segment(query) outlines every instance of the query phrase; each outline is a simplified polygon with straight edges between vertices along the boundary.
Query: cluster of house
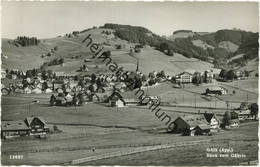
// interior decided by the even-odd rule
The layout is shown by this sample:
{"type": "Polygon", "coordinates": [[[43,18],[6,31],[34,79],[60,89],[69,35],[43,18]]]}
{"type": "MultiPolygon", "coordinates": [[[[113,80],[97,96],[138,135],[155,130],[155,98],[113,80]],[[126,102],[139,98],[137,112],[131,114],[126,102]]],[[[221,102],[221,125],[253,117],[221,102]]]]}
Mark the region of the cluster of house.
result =
{"type": "Polygon", "coordinates": [[[241,122],[248,120],[253,120],[254,118],[249,109],[236,109],[238,110],[233,110],[230,114],[231,116],[228,125],[225,126],[223,122],[223,116],[219,116],[213,113],[208,113],[206,112],[202,114],[202,113],[191,115],[185,115],[177,118],[174,122],[174,128],[173,132],[180,133],[184,135],[188,135],[192,136],[197,135],[209,135],[213,133],[217,132],[222,128],[233,128],[238,127],[241,122]]]}
{"type": "Polygon", "coordinates": [[[11,121],[2,121],[1,124],[1,138],[6,139],[23,136],[33,136],[46,137],[46,134],[49,133],[49,128],[43,118],[39,117],[35,117],[31,116],[33,117],[28,117],[23,120],[11,121]]]}
{"type": "Polygon", "coordinates": [[[201,78],[201,82],[207,83],[211,83],[213,78],[214,79],[217,78],[221,71],[221,69],[212,68],[202,72],[198,72],[194,70],[188,70],[176,75],[175,76],[175,82],[184,83],[192,83],[194,78],[197,76],[201,78]]]}
{"type": "Polygon", "coordinates": [[[181,133],[184,135],[188,135],[192,136],[197,135],[209,135],[210,133],[217,132],[220,130],[221,122],[222,124],[221,119],[218,118],[215,114],[211,113],[206,113],[202,114],[190,115],[185,115],[177,118],[174,122],[174,125],[173,132],[177,133],[181,133]]]}

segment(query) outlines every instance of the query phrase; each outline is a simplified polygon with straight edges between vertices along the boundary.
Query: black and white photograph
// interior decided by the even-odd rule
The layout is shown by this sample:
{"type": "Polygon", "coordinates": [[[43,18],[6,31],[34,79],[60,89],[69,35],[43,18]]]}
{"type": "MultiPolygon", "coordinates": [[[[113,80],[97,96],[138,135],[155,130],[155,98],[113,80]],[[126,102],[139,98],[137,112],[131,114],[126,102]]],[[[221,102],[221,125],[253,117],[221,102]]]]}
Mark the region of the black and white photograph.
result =
{"type": "Polygon", "coordinates": [[[259,119],[258,115],[259,43],[259,3],[255,1],[248,2],[236,1],[114,1],[1,1],[1,8],[1,165],[6,166],[52,166],[222,166],[258,166],[258,133],[259,119]]]}

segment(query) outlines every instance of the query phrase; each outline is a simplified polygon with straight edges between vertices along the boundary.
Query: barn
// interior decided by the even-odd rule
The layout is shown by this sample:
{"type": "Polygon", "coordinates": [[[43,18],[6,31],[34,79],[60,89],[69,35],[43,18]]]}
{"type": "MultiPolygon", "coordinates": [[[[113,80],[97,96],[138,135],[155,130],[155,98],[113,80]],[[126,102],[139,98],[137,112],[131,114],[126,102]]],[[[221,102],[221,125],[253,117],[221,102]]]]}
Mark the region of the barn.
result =
{"type": "Polygon", "coordinates": [[[31,116],[33,117],[27,117],[24,121],[27,126],[31,129],[31,134],[29,135],[43,135],[49,133],[49,128],[48,128],[46,123],[43,118],[39,117],[35,117],[31,116]]]}
{"type": "Polygon", "coordinates": [[[18,137],[23,136],[29,136],[31,129],[31,128],[26,125],[24,121],[20,120],[18,121],[2,121],[1,124],[1,138],[7,139],[10,138],[18,137]]]}
{"type": "Polygon", "coordinates": [[[196,135],[208,133],[210,132],[210,125],[205,118],[204,115],[200,114],[198,115],[185,115],[181,117],[178,117],[174,122],[174,129],[173,131],[178,133],[182,133],[184,135],[192,135],[190,136],[196,135]]]}

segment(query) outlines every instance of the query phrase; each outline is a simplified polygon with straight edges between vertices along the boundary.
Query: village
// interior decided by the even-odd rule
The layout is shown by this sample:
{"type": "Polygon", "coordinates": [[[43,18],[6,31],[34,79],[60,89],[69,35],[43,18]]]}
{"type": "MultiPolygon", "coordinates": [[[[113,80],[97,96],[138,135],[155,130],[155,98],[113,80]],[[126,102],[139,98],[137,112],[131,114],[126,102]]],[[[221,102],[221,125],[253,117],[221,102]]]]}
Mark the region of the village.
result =
{"type": "MultiPolygon", "coordinates": [[[[103,73],[93,73],[87,70],[89,65],[94,60],[86,58],[79,71],[84,71],[88,74],[81,75],[62,72],[55,72],[42,68],[23,71],[16,69],[2,69],[2,85],[3,113],[7,109],[8,112],[13,110],[17,115],[3,114],[1,129],[1,138],[7,142],[12,141],[12,142],[40,140],[54,141],[65,133],[67,135],[76,137],[76,134],[70,134],[68,127],[73,125],[79,136],[84,136],[88,134],[87,130],[82,130],[76,128],[76,126],[86,126],[85,124],[93,126],[100,126],[136,129],[140,129],[130,124],[136,121],[136,125],[143,126],[141,129],[147,131],[151,131],[149,135],[166,132],[170,135],[179,135],[174,137],[177,139],[183,136],[215,136],[224,132],[239,128],[243,124],[253,123],[258,121],[258,105],[256,101],[257,95],[245,89],[240,88],[232,83],[248,82],[257,79],[258,77],[250,75],[248,71],[227,71],[222,69],[212,68],[200,72],[190,69],[179,73],[175,75],[167,74],[163,70],[150,72],[147,74],[140,72],[139,61],[135,62],[136,69],[125,73],[128,80],[124,80],[114,73],[109,72],[103,73]],[[85,115],[84,111],[88,108],[93,108],[93,111],[101,110],[107,112],[115,111],[117,116],[120,111],[124,116],[126,111],[131,113],[132,117],[133,121],[122,122],[122,120],[118,120],[119,125],[114,125],[110,123],[101,125],[99,122],[87,120],[73,121],[80,119],[77,115],[79,112],[85,115]],[[26,104],[8,109],[5,101],[21,100],[26,97],[26,104]],[[134,116],[132,114],[142,110],[148,110],[144,117],[143,114],[134,116]],[[71,111],[75,111],[68,114],[76,118],[71,119],[66,115],[62,116],[64,111],[71,111]],[[48,111],[54,110],[59,112],[53,118],[48,111]],[[54,119],[57,117],[64,117],[67,121],[61,122],[54,119]],[[148,125],[146,120],[142,120],[142,118],[147,118],[147,114],[152,121],[148,125]],[[24,110],[18,114],[14,109],[24,110]],[[128,83],[129,80],[134,82],[128,83]],[[44,111],[39,113],[38,110],[44,111]]],[[[134,52],[136,56],[146,50],[144,46],[137,45],[137,49],[131,50],[131,46],[129,53],[134,52]]],[[[88,147],[92,152],[96,152],[99,146],[88,147]]],[[[107,51],[108,55],[112,58],[115,51],[111,52],[107,51]]],[[[98,120],[104,116],[99,115],[96,119],[98,120]]],[[[46,150],[46,145],[40,149],[46,150]]],[[[64,67],[63,63],[58,66],[64,67]]],[[[10,152],[10,148],[5,151],[10,152]]]]}
{"type": "MultiPolygon", "coordinates": [[[[41,5],[35,2],[37,8],[32,8],[23,2],[14,8],[6,2],[4,7],[5,17],[5,34],[2,39],[1,66],[1,164],[8,166],[18,165],[103,166],[170,166],[174,165],[183,166],[222,166],[253,165],[258,164],[258,84],[259,76],[258,65],[259,61],[258,52],[258,31],[247,29],[240,25],[224,26],[220,24],[222,19],[229,23],[240,17],[241,10],[236,9],[233,3],[231,7],[240,14],[230,15],[230,19],[215,16],[211,8],[198,18],[201,8],[197,8],[195,3],[185,10],[179,10],[190,6],[165,2],[138,3],[134,2],[126,7],[123,2],[99,2],[69,2],[62,5],[51,2],[41,5]],[[15,33],[16,26],[10,26],[8,22],[15,24],[12,15],[14,11],[19,12],[22,18],[19,27],[15,33]],[[220,23],[214,23],[210,20],[217,19],[220,23]],[[185,18],[191,26],[184,24],[185,18]],[[210,15],[210,19],[200,19],[210,15]],[[32,15],[25,16],[26,11],[32,15]],[[28,31],[28,24],[32,30],[28,31]],[[53,4],[53,9],[48,5],[53,4]],[[24,5],[24,10],[19,9],[24,5]]],[[[216,12],[229,9],[224,4],[221,8],[216,5],[216,12]]],[[[244,21],[242,25],[246,24],[246,20],[253,18],[250,14],[244,21]]],[[[244,4],[240,4],[244,7],[253,8],[244,4]]],[[[222,15],[226,11],[216,13],[222,15]]]]}
{"type": "MultiPolygon", "coordinates": [[[[131,78],[136,82],[129,87],[126,83],[121,80],[114,74],[94,74],[82,76],[75,75],[69,76],[63,73],[58,73],[37,69],[25,71],[21,71],[17,69],[10,69],[2,70],[2,80],[12,81],[7,85],[2,85],[2,92],[3,96],[21,94],[42,94],[49,95],[49,106],[59,106],[68,107],[88,105],[88,103],[99,103],[104,104],[108,107],[117,107],[115,108],[151,105],[151,102],[159,102],[165,106],[170,106],[172,103],[168,101],[163,101],[162,97],[147,95],[138,96],[134,95],[127,97],[125,96],[138,88],[147,91],[162,84],[169,84],[175,89],[184,89],[193,85],[198,88],[201,84],[206,89],[199,95],[205,98],[216,98],[230,94],[236,94],[235,88],[231,93],[223,86],[219,86],[218,81],[221,82],[225,79],[230,81],[244,79],[248,79],[249,75],[247,71],[233,71],[224,73],[222,69],[210,69],[201,73],[194,71],[185,71],[174,76],[166,75],[163,70],[158,72],[154,71],[147,76],[138,71],[139,64],[137,64],[136,71],[128,72],[128,79],[131,78]],[[151,101],[147,100],[149,97],[151,101]]],[[[227,111],[218,115],[210,110],[215,107],[208,107],[196,105],[190,105],[184,104],[184,107],[200,108],[209,109],[204,112],[195,113],[195,115],[186,115],[176,118],[172,131],[180,133],[184,135],[212,135],[212,133],[217,132],[222,128],[230,128],[239,126],[239,123],[248,120],[258,120],[258,107],[257,103],[250,103],[247,98],[247,101],[243,101],[230,109],[228,102],[223,100],[227,106],[227,111]]],[[[23,121],[4,121],[2,125],[2,138],[9,138],[19,136],[34,135],[45,136],[50,131],[45,129],[46,122],[42,119],[36,116],[31,118],[32,120],[36,119],[36,125],[32,125],[23,121]]],[[[160,119],[156,111],[155,115],[160,119]]],[[[38,99],[33,101],[39,103],[38,99]]],[[[175,102],[176,107],[178,107],[176,100],[175,102]]],[[[140,47],[137,52],[141,52],[140,47]]]]}

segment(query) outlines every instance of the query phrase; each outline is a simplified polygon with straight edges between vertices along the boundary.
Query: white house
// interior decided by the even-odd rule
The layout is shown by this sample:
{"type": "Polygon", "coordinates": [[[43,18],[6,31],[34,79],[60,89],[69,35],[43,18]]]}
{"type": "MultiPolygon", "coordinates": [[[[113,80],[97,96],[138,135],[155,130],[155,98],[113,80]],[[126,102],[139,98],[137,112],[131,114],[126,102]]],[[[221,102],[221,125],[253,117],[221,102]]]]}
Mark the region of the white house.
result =
{"type": "Polygon", "coordinates": [[[204,116],[207,121],[210,125],[210,128],[212,132],[215,132],[219,130],[221,122],[214,113],[204,113],[204,116]]]}
{"type": "Polygon", "coordinates": [[[176,76],[176,80],[177,82],[186,83],[191,83],[192,81],[193,75],[192,74],[187,72],[182,72],[184,73],[181,73],[177,75],[176,76]]]}
{"type": "Polygon", "coordinates": [[[206,89],[206,94],[213,94],[224,95],[228,93],[228,90],[226,88],[218,86],[213,86],[206,89]]]}
{"type": "Polygon", "coordinates": [[[6,70],[5,69],[1,69],[1,78],[6,78],[6,70]]]}

